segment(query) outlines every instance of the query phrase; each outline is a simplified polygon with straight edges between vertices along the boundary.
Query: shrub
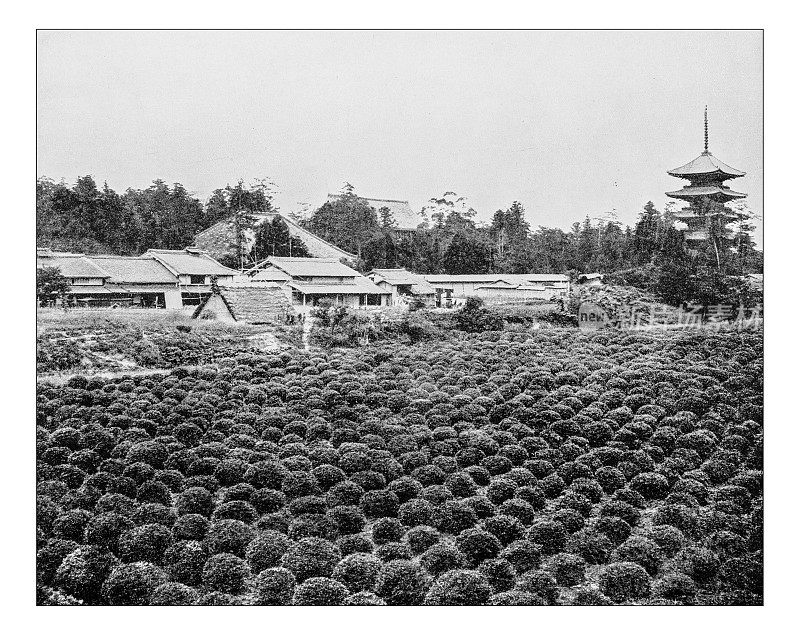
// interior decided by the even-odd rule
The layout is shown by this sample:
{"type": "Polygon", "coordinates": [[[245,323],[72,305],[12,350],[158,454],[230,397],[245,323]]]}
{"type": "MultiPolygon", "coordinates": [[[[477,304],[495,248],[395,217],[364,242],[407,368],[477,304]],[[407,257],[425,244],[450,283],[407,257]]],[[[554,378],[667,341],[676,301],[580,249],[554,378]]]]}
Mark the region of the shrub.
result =
{"type": "Polygon", "coordinates": [[[495,593],[508,590],[514,587],[516,580],[516,573],[510,562],[501,557],[483,561],[478,568],[478,572],[482,574],[489,583],[495,593]]]}
{"type": "Polygon", "coordinates": [[[552,605],[556,603],[558,598],[558,589],[556,580],[550,573],[539,570],[534,571],[529,571],[519,577],[517,586],[519,590],[539,596],[548,604],[552,605]]]}
{"type": "Polygon", "coordinates": [[[372,530],[372,538],[374,543],[379,545],[389,542],[396,542],[403,536],[403,526],[400,521],[395,518],[380,518],[373,523],[372,530]]]}
{"type": "Polygon", "coordinates": [[[656,574],[664,558],[660,548],[656,542],[645,537],[639,536],[632,536],[618,546],[612,556],[612,561],[633,562],[642,566],[649,574],[654,575],[656,574]]]}
{"type": "Polygon", "coordinates": [[[629,524],[619,517],[613,516],[605,516],[597,519],[592,528],[599,532],[605,534],[614,545],[620,544],[630,536],[632,529],[629,524]]]}
{"type": "Polygon", "coordinates": [[[499,514],[484,520],[481,524],[481,529],[487,531],[495,536],[503,546],[507,545],[516,540],[522,539],[525,534],[525,529],[523,525],[516,517],[499,514]]]}
{"type": "Polygon", "coordinates": [[[542,553],[548,555],[557,553],[563,550],[565,546],[568,534],[566,528],[559,522],[547,519],[542,519],[534,523],[529,529],[527,535],[527,539],[531,542],[539,546],[542,553]]]}
{"type": "Polygon", "coordinates": [[[172,532],[174,537],[179,540],[203,540],[207,533],[210,524],[206,517],[197,514],[186,514],[178,518],[172,528],[172,532]]]}
{"type": "Polygon", "coordinates": [[[348,594],[347,588],[339,582],[327,577],[313,577],[305,580],[298,585],[295,590],[292,602],[295,605],[318,606],[332,606],[341,605],[348,594]]]}
{"type": "Polygon", "coordinates": [[[360,506],[368,518],[397,517],[400,503],[398,497],[392,490],[372,490],[367,492],[361,497],[360,506]]]}
{"type": "Polygon", "coordinates": [[[605,566],[599,575],[598,580],[600,591],[617,602],[647,598],[650,594],[650,579],[645,569],[639,565],[631,562],[617,562],[605,566]]]}
{"type": "Polygon", "coordinates": [[[528,540],[517,540],[505,547],[500,553],[500,557],[510,562],[517,573],[521,574],[538,567],[541,559],[541,552],[533,543],[528,540]]]}
{"type": "Polygon", "coordinates": [[[85,540],[87,544],[92,544],[105,547],[113,552],[118,552],[119,540],[123,533],[134,528],[134,523],[123,515],[111,512],[97,514],[87,524],[85,530],[85,540]]]}
{"type": "Polygon", "coordinates": [[[613,604],[610,598],[609,598],[596,589],[587,587],[578,588],[570,600],[568,604],[578,606],[607,606],[613,604]]]}
{"type": "Polygon", "coordinates": [[[670,525],[654,525],[648,533],[648,537],[656,543],[666,557],[671,557],[683,547],[686,541],[683,533],[677,528],[670,525]]]}
{"type": "Polygon", "coordinates": [[[376,587],[376,592],[389,606],[412,606],[421,604],[430,585],[430,579],[420,565],[407,560],[396,560],[384,564],[380,570],[376,587]]]}
{"type": "Polygon", "coordinates": [[[583,583],[585,576],[586,561],[582,557],[567,553],[561,553],[552,557],[547,564],[547,569],[561,586],[574,586],[583,583]]]}
{"type": "Polygon", "coordinates": [[[214,507],[214,501],[210,492],[204,488],[198,487],[190,487],[178,494],[175,505],[176,509],[179,515],[192,514],[198,514],[206,517],[210,517],[214,507]]]}
{"type": "Polygon", "coordinates": [[[250,572],[246,562],[242,559],[230,553],[217,553],[208,559],[203,569],[202,576],[203,584],[212,590],[224,593],[237,594],[244,588],[244,582],[250,572]]]}
{"type": "Polygon", "coordinates": [[[278,567],[262,570],[256,577],[253,586],[258,605],[286,605],[290,604],[295,592],[296,580],[292,572],[285,568],[278,567]]]}
{"type": "Polygon", "coordinates": [[[209,556],[207,549],[203,543],[196,541],[181,541],[176,543],[165,552],[164,557],[165,568],[171,580],[193,586],[201,584],[203,568],[209,556]]]}
{"type": "Polygon", "coordinates": [[[657,597],[663,598],[686,604],[692,602],[696,593],[696,586],[692,578],[687,575],[680,573],[669,573],[660,578],[653,586],[653,594],[657,597]]]}
{"type": "Polygon", "coordinates": [[[413,555],[406,544],[399,542],[390,542],[379,546],[374,550],[374,554],[384,562],[388,562],[392,560],[405,559],[411,559],[413,555]]]}
{"type": "Polygon", "coordinates": [[[65,557],[80,546],[74,541],[55,538],[50,540],[38,550],[36,555],[37,571],[37,582],[41,584],[50,584],[58,568],[61,564],[65,557]]]}
{"type": "Polygon", "coordinates": [[[354,553],[371,553],[374,549],[374,545],[368,537],[358,534],[342,536],[336,541],[336,545],[342,555],[345,556],[354,553]]]}
{"type": "Polygon", "coordinates": [[[492,588],[484,576],[479,572],[467,570],[455,570],[445,573],[435,581],[425,597],[424,604],[431,606],[473,606],[485,604],[492,592],[492,588]]]}
{"type": "Polygon", "coordinates": [[[128,563],[142,561],[150,562],[158,565],[162,564],[165,551],[173,544],[174,540],[171,531],[166,527],[160,524],[147,524],[125,531],[119,538],[119,553],[122,560],[128,563]]]}
{"type": "Polygon", "coordinates": [[[293,572],[298,582],[302,582],[313,577],[330,577],[336,565],[341,559],[341,554],[336,546],[329,541],[319,538],[304,538],[290,547],[283,556],[281,560],[282,566],[293,572]]]}
{"type": "Polygon", "coordinates": [[[244,558],[246,548],[255,537],[255,532],[251,527],[239,520],[226,519],[213,522],[209,528],[205,542],[211,554],[228,553],[244,558]]]}
{"type": "Polygon", "coordinates": [[[346,597],[343,603],[346,606],[384,606],[387,604],[383,600],[374,593],[362,591],[357,593],[352,594],[346,597]]]}
{"type": "Polygon", "coordinates": [[[159,586],[167,582],[166,576],[160,568],[150,562],[135,562],[121,565],[114,568],[102,586],[102,595],[108,604],[115,605],[148,605],[153,591],[159,586]]]}
{"type": "Polygon", "coordinates": [[[54,537],[70,540],[79,541],[83,541],[84,531],[86,526],[92,518],[92,514],[86,510],[78,509],[74,509],[66,512],[56,518],[52,525],[52,533],[54,537]]]}
{"type": "Polygon", "coordinates": [[[150,596],[150,606],[184,606],[193,605],[197,603],[199,599],[199,595],[195,589],[180,583],[174,582],[167,582],[156,587],[150,596]]]}
{"type": "Polygon", "coordinates": [[[248,544],[245,553],[245,557],[253,574],[257,574],[266,569],[279,566],[281,559],[293,543],[285,535],[279,532],[268,530],[257,534],[253,540],[248,544]]]}
{"type": "Polygon", "coordinates": [[[668,480],[665,476],[653,472],[639,473],[630,480],[630,488],[640,493],[646,498],[652,500],[664,498],[669,491],[670,487],[668,480]]]}
{"type": "Polygon", "coordinates": [[[673,564],[677,571],[687,575],[700,584],[711,582],[716,576],[720,567],[720,561],[716,554],[708,549],[701,547],[690,546],[682,549],[676,554],[673,564]]]}
{"type": "Polygon", "coordinates": [[[432,527],[421,525],[408,530],[403,536],[403,540],[408,546],[413,555],[420,555],[432,546],[436,544],[441,540],[441,536],[437,530],[432,527]]]}
{"type": "Polygon", "coordinates": [[[483,560],[496,557],[502,548],[500,541],[492,534],[484,530],[478,529],[469,529],[460,533],[456,538],[456,545],[461,553],[463,553],[469,563],[473,566],[478,566],[483,560]]]}
{"type": "Polygon", "coordinates": [[[440,542],[426,550],[420,558],[420,562],[428,572],[435,576],[441,575],[443,573],[450,570],[462,568],[466,562],[466,558],[464,554],[452,544],[440,542]]]}
{"type": "Polygon", "coordinates": [[[354,553],[343,558],[334,569],[332,577],[346,586],[351,593],[362,591],[373,591],[377,582],[378,575],[381,568],[381,560],[374,555],[362,553],[354,553]]]}
{"type": "Polygon", "coordinates": [[[491,606],[546,606],[547,602],[539,596],[532,593],[516,590],[511,590],[492,595],[488,600],[487,604],[491,606]]]}

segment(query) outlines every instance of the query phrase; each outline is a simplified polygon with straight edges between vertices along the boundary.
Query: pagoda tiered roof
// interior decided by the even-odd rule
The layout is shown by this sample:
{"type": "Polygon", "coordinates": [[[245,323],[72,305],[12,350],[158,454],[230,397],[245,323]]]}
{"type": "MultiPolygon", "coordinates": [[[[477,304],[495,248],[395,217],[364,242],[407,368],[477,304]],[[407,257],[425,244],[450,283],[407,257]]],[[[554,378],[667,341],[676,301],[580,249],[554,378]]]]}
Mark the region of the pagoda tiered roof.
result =
{"type": "Polygon", "coordinates": [[[665,192],[667,196],[684,200],[691,201],[699,197],[708,197],[714,200],[721,202],[745,198],[746,194],[734,191],[729,188],[718,185],[706,185],[704,186],[687,186],[679,190],[669,192],[665,192]]]}
{"type": "Polygon", "coordinates": [[[723,180],[731,178],[743,177],[746,173],[738,170],[729,166],[715,157],[709,151],[704,151],[701,155],[684,165],[669,171],[668,174],[677,177],[691,179],[702,176],[709,176],[717,174],[724,176],[723,180]]]}

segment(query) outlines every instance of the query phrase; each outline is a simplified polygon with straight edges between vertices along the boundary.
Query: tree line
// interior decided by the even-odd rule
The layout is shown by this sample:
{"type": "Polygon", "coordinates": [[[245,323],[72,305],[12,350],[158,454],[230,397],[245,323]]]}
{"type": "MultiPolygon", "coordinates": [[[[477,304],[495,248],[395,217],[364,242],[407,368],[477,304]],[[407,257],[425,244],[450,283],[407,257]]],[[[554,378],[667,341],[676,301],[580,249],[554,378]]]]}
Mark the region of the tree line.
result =
{"type": "MultiPolygon", "coordinates": [[[[359,269],[404,267],[419,273],[484,273],[623,272],[634,284],[637,275],[653,275],[653,267],[676,276],[703,269],[716,271],[718,275],[737,275],[762,271],[762,256],[750,239],[751,226],[743,224],[730,247],[720,250],[712,242],[702,251],[686,250],[682,232],[676,228],[672,204],[659,211],[652,202],[645,203],[633,227],[624,227],[617,221],[586,218],[566,230],[541,226],[533,228],[521,203],[515,200],[508,208],[495,211],[489,223],[480,224],[465,197],[449,192],[431,199],[421,210],[419,228],[414,232],[400,232],[388,208],[375,209],[346,183],[339,198],[326,202],[304,219],[297,219],[305,228],[343,249],[357,255],[359,269]]],[[[279,220],[257,226],[255,214],[274,211],[271,184],[264,180],[247,185],[242,181],[215,190],[204,204],[180,183],[169,184],[159,179],[143,190],[128,188],[121,196],[105,183],[99,188],[91,176],[83,176],[72,185],[41,177],[36,183],[37,245],[67,251],[137,255],[151,248],[180,249],[193,243],[195,234],[223,219],[232,227],[229,266],[242,267],[271,255],[308,255],[304,245],[290,237],[285,224],[279,220]],[[255,232],[255,244],[247,239],[255,232]]]]}
{"type": "Polygon", "coordinates": [[[488,224],[480,225],[475,220],[475,212],[463,198],[451,192],[430,200],[420,214],[420,227],[415,233],[399,232],[388,208],[375,210],[348,185],[337,199],[325,203],[303,223],[309,230],[358,256],[364,269],[402,267],[421,273],[465,274],[470,273],[494,273],[617,272],[668,263],[682,263],[689,267],[712,266],[727,276],[762,271],[762,253],[755,248],[751,238],[752,227],[743,225],[735,235],[732,246],[721,251],[710,242],[706,250],[687,250],[681,231],[676,226],[673,204],[660,212],[650,200],[643,207],[633,227],[623,227],[618,221],[586,218],[581,222],[574,222],[570,230],[540,226],[533,230],[521,202],[515,201],[506,209],[497,210],[488,224]]]}

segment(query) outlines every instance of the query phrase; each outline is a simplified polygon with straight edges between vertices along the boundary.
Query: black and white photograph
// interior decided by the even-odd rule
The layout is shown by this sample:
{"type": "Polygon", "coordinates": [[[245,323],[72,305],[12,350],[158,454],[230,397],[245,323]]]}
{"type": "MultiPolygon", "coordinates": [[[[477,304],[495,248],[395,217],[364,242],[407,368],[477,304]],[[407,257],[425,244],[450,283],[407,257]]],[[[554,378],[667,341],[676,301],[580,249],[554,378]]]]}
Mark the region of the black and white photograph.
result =
{"type": "MultiPolygon", "coordinates": [[[[487,607],[490,621],[513,609],[521,624],[571,615],[568,607],[596,607],[599,615],[639,609],[642,628],[687,607],[765,607],[764,562],[764,321],[774,319],[765,302],[765,29],[666,29],[35,29],[35,404],[16,417],[28,440],[35,407],[35,457],[21,461],[19,473],[35,479],[35,534],[17,547],[35,566],[35,610],[79,619],[97,607],[193,607],[223,607],[231,619],[267,607],[286,607],[285,621],[309,607],[487,607]]],[[[16,266],[31,285],[33,244],[16,266]]],[[[345,613],[378,626],[390,613],[345,613]]],[[[767,409],[774,422],[794,425],[791,414],[767,409]]]]}

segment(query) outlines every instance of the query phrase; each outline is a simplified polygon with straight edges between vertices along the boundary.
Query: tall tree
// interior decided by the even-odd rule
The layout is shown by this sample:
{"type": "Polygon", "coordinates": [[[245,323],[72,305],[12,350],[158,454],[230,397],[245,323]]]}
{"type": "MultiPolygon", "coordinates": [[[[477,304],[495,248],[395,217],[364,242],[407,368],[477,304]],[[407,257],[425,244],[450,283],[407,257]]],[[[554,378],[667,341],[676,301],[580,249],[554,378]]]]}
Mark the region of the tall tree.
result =
{"type": "Polygon", "coordinates": [[[364,199],[355,194],[352,184],[346,183],[338,197],[325,203],[313,213],[311,217],[304,225],[309,230],[339,247],[357,255],[361,260],[363,244],[374,238],[379,231],[379,227],[376,210],[364,199]]]}
{"type": "Polygon", "coordinates": [[[287,225],[280,216],[276,215],[270,222],[266,220],[257,226],[252,247],[249,256],[250,262],[259,262],[270,256],[291,257],[312,257],[302,240],[292,237],[287,225]]]}

